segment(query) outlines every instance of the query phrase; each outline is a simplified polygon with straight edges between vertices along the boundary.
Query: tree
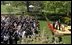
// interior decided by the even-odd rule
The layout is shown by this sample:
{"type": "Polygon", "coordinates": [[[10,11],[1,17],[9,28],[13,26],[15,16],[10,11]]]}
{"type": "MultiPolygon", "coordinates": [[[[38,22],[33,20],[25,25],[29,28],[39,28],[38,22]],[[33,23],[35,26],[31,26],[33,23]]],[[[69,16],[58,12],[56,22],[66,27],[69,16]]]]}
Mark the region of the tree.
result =
{"type": "Polygon", "coordinates": [[[64,14],[69,15],[69,12],[71,12],[71,1],[43,1],[42,8],[42,12],[44,12],[44,15],[48,15],[48,13],[53,14],[51,13],[58,14],[64,14]],[[67,13],[66,14],[66,12],[67,12],[67,13]]]}
{"type": "Polygon", "coordinates": [[[20,13],[24,14],[27,10],[26,6],[18,6],[19,8],[20,13]]]}
{"type": "Polygon", "coordinates": [[[12,11],[13,13],[13,7],[11,5],[7,5],[6,9],[9,14],[11,14],[12,11]]]}
{"type": "Polygon", "coordinates": [[[26,1],[27,11],[28,13],[29,11],[29,1],[26,1]]]}
{"type": "Polygon", "coordinates": [[[34,7],[33,6],[32,11],[36,13],[37,11],[37,13],[41,13],[41,6],[42,2],[40,1],[29,1],[29,5],[33,5],[34,7]]]}
{"type": "Polygon", "coordinates": [[[48,13],[65,13],[66,11],[69,12],[71,11],[71,1],[44,1],[43,4],[43,10],[44,10],[48,13]]]}

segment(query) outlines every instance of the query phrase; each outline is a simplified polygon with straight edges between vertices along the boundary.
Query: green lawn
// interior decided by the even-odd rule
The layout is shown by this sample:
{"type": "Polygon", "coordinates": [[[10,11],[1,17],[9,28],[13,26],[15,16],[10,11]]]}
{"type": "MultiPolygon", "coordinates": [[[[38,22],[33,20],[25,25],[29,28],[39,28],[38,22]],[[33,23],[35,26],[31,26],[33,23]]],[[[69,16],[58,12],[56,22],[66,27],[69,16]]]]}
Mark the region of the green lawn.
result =
{"type": "MultiPolygon", "coordinates": [[[[43,34],[48,36],[46,37],[50,37],[48,38],[51,39],[52,34],[48,27],[47,26],[47,22],[45,21],[39,20],[40,24],[40,30],[41,34],[45,33],[43,34]]],[[[71,44],[71,35],[67,35],[69,36],[65,36],[61,37],[63,38],[63,42],[67,44],[71,44]]],[[[1,5],[1,13],[4,13],[2,14],[6,13],[5,14],[8,13],[6,9],[6,6],[1,5]]],[[[14,12],[18,12],[18,10],[14,10],[14,12]]],[[[50,20],[50,22],[51,22],[51,21],[50,20]]]]}
{"type": "MultiPolygon", "coordinates": [[[[47,22],[45,21],[39,21],[40,23],[40,29],[43,30],[41,29],[46,28],[44,29],[46,33],[46,35],[47,33],[50,38],[51,36],[51,32],[48,28],[47,26],[47,22]]],[[[71,44],[71,35],[69,35],[61,37],[63,38],[63,42],[66,44],[71,44]]]]}

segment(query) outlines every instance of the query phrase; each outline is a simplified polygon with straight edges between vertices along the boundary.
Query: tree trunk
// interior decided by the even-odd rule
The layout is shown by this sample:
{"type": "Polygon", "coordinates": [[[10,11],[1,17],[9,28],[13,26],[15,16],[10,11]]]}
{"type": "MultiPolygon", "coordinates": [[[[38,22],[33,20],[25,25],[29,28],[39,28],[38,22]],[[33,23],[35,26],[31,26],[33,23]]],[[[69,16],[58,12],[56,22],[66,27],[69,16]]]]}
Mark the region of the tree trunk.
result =
{"type": "Polygon", "coordinates": [[[29,12],[29,1],[25,2],[27,3],[27,12],[29,12]]]}

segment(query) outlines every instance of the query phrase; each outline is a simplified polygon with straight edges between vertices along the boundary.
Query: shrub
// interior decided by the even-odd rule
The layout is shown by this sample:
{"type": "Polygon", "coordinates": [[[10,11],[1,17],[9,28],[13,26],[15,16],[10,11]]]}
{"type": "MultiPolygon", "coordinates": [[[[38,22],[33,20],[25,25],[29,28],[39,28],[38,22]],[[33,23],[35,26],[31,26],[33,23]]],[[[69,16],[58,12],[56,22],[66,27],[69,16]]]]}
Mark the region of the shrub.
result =
{"type": "Polygon", "coordinates": [[[63,20],[64,23],[68,25],[70,25],[71,21],[71,18],[67,17],[64,17],[63,20]]]}

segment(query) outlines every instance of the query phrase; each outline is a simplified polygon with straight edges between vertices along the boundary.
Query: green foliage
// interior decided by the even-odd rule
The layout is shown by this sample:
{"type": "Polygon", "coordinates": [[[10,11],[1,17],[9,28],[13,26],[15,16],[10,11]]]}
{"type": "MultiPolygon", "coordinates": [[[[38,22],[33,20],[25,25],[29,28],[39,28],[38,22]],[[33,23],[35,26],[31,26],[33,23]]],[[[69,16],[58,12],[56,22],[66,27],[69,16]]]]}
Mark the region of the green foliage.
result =
{"type": "Polygon", "coordinates": [[[22,12],[26,12],[26,8],[25,4],[21,1],[3,1],[7,4],[11,3],[10,4],[10,6],[6,5],[1,5],[1,13],[8,14],[10,14],[12,12],[15,14],[22,14],[22,12]]]}
{"type": "Polygon", "coordinates": [[[64,23],[66,24],[70,24],[71,20],[72,19],[68,17],[64,17],[63,20],[64,23]]]}
{"type": "Polygon", "coordinates": [[[13,7],[11,5],[7,5],[6,9],[9,14],[11,14],[12,11],[13,13],[13,7]]]}
{"type": "MultiPolygon", "coordinates": [[[[42,10],[44,10],[44,12],[50,13],[67,13],[67,15],[70,11],[71,13],[71,1],[37,1],[39,2],[35,1],[29,1],[29,3],[35,5],[33,6],[41,7],[42,10]]],[[[18,6],[22,7],[22,6],[26,7],[26,1],[2,1],[6,4],[9,3],[14,7],[20,7],[18,6]]],[[[20,9],[22,10],[21,7],[20,9]]],[[[37,8],[36,7],[36,9],[37,9],[37,8]]],[[[46,14],[47,13],[45,13],[45,14],[46,14]]]]}
{"type": "Polygon", "coordinates": [[[23,13],[21,12],[26,12],[26,6],[18,6],[20,12],[23,13]]]}
{"type": "Polygon", "coordinates": [[[6,7],[8,6],[1,5],[1,13],[5,11],[6,13],[6,7]]]}
{"type": "Polygon", "coordinates": [[[12,3],[9,3],[14,7],[23,6],[24,5],[25,7],[24,1],[8,1],[12,3]]]}
{"type": "Polygon", "coordinates": [[[43,4],[42,8],[43,6],[43,10],[44,10],[48,13],[62,13],[63,14],[67,12],[71,11],[71,1],[44,1],[43,4]]]}

